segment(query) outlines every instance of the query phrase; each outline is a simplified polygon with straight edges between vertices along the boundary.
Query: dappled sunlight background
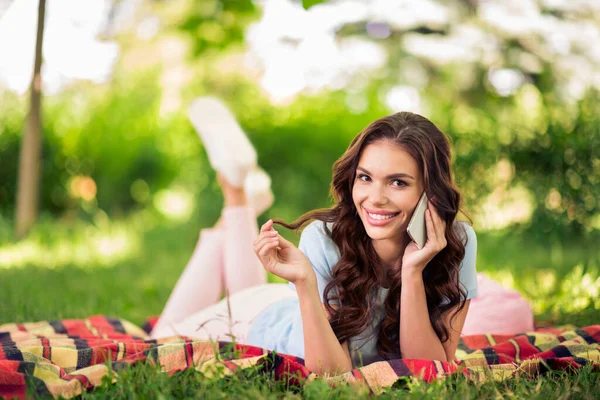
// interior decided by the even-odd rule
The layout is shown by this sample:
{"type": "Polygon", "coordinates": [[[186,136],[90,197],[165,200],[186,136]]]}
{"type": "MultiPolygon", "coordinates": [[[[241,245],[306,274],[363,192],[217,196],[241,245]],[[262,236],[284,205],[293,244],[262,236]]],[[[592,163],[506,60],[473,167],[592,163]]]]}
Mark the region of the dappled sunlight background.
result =
{"type": "MultiPolygon", "coordinates": [[[[187,118],[187,105],[197,96],[214,95],[227,102],[258,151],[260,165],[271,175],[276,201],[258,220],[259,224],[274,216],[290,221],[311,209],[330,206],[329,189],[332,165],[362,128],[381,116],[401,110],[415,111],[429,118],[453,139],[455,177],[463,195],[465,216],[471,218],[479,240],[478,269],[530,299],[539,321],[579,322],[572,315],[598,320],[600,211],[600,46],[600,3],[593,0],[427,1],[312,1],[309,9],[292,0],[153,0],[47,0],[43,74],[43,147],[40,221],[25,239],[18,241],[13,234],[16,188],[20,143],[26,118],[35,43],[37,0],[0,0],[0,268],[7,277],[0,280],[1,319],[11,321],[106,312],[139,319],[159,312],[196,243],[200,229],[218,220],[223,200],[202,144],[187,118]],[[37,287],[38,276],[52,283],[37,287]],[[74,294],[90,298],[78,303],[74,294]]],[[[295,234],[283,232],[290,240],[297,241],[295,234]]]]}
{"type": "MultiPolygon", "coordinates": [[[[106,221],[100,222],[96,225],[76,223],[76,226],[67,228],[55,227],[53,233],[38,231],[17,243],[7,243],[0,248],[0,269],[22,268],[28,265],[51,269],[59,269],[67,266],[71,267],[88,269],[101,268],[113,268],[117,263],[127,261],[140,255],[140,238],[131,227],[131,221],[118,221],[110,222],[106,216],[106,221]]],[[[97,214],[99,218],[103,214],[97,214]]]]}

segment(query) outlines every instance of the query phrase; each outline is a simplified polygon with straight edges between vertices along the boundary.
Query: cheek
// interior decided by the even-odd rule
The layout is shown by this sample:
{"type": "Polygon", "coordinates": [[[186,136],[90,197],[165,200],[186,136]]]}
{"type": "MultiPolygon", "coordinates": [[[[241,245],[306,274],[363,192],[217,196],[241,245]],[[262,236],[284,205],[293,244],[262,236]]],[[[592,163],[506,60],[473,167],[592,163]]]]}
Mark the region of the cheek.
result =
{"type": "Polygon", "coordinates": [[[352,198],[355,205],[363,201],[365,197],[365,193],[364,189],[361,189],[359,185],[354,185],[353,187],[352,194],[352,198]]]}
{"type": "Polygon", "coordinates": [[[419,195],[415,195],[411,193],[406,193],[406,192],[396,196],[394,202],[398,208],[403,210],[404,212],[411,213],[414,209],[419,199],[419,195]]]}
{"type": "Polygon", "coordinates": [[[357,193],[357,187],[355,183],[352,188],[352,197],[353,201],[356,201],[357,193]]]}

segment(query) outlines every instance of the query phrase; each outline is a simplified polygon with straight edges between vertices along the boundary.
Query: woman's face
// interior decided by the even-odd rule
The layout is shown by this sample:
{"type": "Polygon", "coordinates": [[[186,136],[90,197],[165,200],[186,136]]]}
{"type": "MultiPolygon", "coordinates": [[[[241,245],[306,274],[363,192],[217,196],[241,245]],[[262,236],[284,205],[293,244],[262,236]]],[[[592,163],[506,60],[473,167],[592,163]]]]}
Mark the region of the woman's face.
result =
{"type": "Polygon", "coordinates": [[[389,141],[383,140],[367,145],[363,150],[356,172],[352,195],[355,206],[368,235],[373,240],[385,240],[390,239],[399,244],[404,242],[407,226],[423,190],[423,180],[416,161],[405,151],[399,146],[389,141]]]}

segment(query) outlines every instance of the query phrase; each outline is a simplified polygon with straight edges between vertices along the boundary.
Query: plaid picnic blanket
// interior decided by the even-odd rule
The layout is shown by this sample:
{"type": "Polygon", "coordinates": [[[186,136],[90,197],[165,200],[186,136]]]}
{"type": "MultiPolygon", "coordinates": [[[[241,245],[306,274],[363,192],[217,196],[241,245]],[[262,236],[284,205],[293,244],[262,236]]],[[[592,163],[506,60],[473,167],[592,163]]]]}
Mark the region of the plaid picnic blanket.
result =
{"type": "MultiPolygon", "coordinates": [[[[287,355],[281,355],[251,346],[221,342],[198,341],[183,337],[175,337],[158,340],[151,340],[147,333],[153,321],[143,329],[127,321],[103,316],[94,316],[81,320],[62,320],[0,325],[0,396],[25,398],[27,385],[39,393],[69,398],[100,385],[103,377],[128,365],[144,362],[160,365],[162,370],[170,374],[190,367],[205,372],[211,368],[221,374],[232,374],[236,369],[256,366],[261,371],[274,374],[276,379],[285,379],[295,385],[300,385],[317,377],[305,367],[302,359],[287,355]]],[[[337,377],[326,378],[334,385],[345,382],[366,385],[372,393],[378,394],[390,387],[402,376],[416,376],[428,381],[445,377],[453,373],[462,373],[474,380],[496,379],[503,380],[519,374],[530,376],[552,370],[573,370],[589,364],[596,370],[600,370],[600,324],[578,329],[547,328],[512,336],[504,335],[475,335],[462,337],[457,352],[458,362],[447,362],[401,359],[374,363],[337,377]]]]}

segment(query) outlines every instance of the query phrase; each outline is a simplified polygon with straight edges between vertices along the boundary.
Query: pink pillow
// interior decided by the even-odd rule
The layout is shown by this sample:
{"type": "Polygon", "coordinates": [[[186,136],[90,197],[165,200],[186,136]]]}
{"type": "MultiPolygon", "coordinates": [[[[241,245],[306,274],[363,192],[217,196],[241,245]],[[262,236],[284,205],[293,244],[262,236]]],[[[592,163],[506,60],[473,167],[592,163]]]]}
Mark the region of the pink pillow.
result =
{"type": "Polygon", "coordinates": [[[519,292],[505,288],[500,284],[480,272],[477,276],[478,288],[478,297],[471,299],[469,310],[462,332],[463,335],[486,334],[507,334],[511,335],[534,330],[534,321],[532,308],[527,300],[523,298],[519,292]]]}

